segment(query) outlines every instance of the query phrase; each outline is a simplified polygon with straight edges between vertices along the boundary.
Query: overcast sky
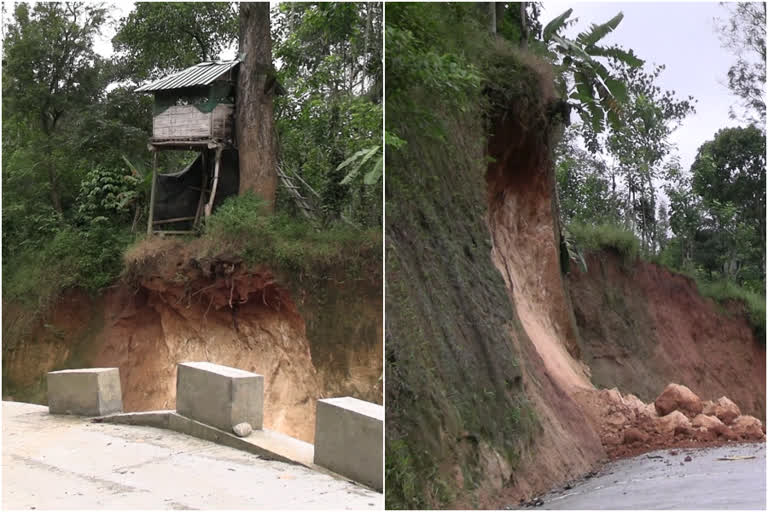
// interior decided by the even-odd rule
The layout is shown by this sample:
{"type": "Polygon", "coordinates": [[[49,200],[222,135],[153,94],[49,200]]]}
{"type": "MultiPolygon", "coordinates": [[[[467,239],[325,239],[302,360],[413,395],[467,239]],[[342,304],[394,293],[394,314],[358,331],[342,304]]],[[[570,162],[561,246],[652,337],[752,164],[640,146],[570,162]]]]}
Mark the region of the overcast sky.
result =
{"type": "Polygon", "coordinates": [[[659,78],[659,87],[676,91],[682,100],[691,94],[697,101],[696,114],[690,115],[671,138],[678,145],[683,169],[689,169],[701,144],[711,139],[719,129],[743,124],[729,118],[729,107],[737,103],[737,99],[729,93],[726,83],[728,69],[735,61],[735,57],[722,47],[715,26],[715,18],[728,18],[728,10],[717,3],[617,2],[600,3],[556,2],[545,1],[541,19],[543,25],[569,8],[573,8],[572,17],[579,17],[579,22],[567,32],[570,36],[587,28],[592,23],[604,23],[620,11],[624,13],[624,18],[616,30],[602,40],[607,45],[615,44],[631,49],[648,64],[665,64],[666,68],[659,78]]]}

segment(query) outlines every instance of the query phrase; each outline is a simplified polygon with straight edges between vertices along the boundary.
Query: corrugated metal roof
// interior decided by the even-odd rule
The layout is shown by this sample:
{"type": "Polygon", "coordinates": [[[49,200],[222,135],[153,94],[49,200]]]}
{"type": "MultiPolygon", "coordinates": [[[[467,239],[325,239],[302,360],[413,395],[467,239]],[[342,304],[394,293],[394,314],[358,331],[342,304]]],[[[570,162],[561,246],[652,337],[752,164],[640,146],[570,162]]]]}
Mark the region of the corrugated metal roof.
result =
{"type": "Polygon", "coordinates": [[[195,86],[208,85],[223,74],[239,64],[239,60],[222,62],[204,62],[137,88],[134,92],[148,92],[161,90],[176,89],[195,86]]]}

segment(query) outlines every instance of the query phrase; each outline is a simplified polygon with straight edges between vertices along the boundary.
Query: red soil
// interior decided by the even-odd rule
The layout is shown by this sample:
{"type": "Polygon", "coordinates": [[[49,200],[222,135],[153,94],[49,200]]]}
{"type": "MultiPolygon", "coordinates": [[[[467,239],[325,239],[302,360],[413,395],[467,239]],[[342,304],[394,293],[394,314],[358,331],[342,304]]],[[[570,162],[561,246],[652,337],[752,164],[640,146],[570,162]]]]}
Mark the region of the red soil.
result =
{"type": "Polygon", "coordinates": [[[623,392],[633,393],[645,401],[654,400],[670,381],[687,386],[699,396],[714,399],[725,395],[738,404],[742,411],[765,421],[766,403],[766,346],[756,340],[748,322],[742,305],[734,303],[723,307],[700,295],[693,281],[657,265],[640,261],[624,266],[617,255],[604,251],[587,257],[587,274],[573,268],[568,277],[568,286],[582,340],[583,358],[591,370],[593,384],[607,388],[617,387],[623,392]]]}
{"type": "MultiPolygon", "coordinates": [[[[68,292],[35,329],[29,342],[20,342],[14,347],[4,346],[3,373],[20,388],[32,388],[49,370],[67,367],[119,367],[125,411],[136,411],[175,408],[176,363],[202,360],[252,371],[265,376],[265,426],[309,442],[314,438],[315,400],[329,396],[351,395],[370,400],[370,395],[378,395],[380,404],[381,345],[356,344],[357,352],[345,346],[343,354],[336,355],[333,368],[323,368],[320,375],[314,363],[304,321],[288,292],[268,269],[247,269],[239,261],[220,258],[197,262],[181,252],[167,251],[154,261],[135,271],[132,283],[119,283],[96,300],[81,292],[68,292]],[[349,369],[347,363],[364,360],[369,364],[349,369]]],[[[23,317],[24,311],[5,308],[4,321],[23,317]]]]}

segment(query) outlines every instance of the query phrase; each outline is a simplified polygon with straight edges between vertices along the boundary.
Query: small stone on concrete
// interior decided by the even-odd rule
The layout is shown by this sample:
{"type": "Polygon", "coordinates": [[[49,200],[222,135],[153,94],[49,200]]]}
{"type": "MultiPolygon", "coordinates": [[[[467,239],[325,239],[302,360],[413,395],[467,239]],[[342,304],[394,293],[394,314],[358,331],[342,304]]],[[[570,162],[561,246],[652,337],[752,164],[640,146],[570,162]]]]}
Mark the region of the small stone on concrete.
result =
{"type": "Polygon", "coordinates": [[[251,434],[253,430],[251,425],[247,422],[243,422],[238,424],[233,427],[233,431],[237,436],[242,437],[246,437],[251,434]]]}

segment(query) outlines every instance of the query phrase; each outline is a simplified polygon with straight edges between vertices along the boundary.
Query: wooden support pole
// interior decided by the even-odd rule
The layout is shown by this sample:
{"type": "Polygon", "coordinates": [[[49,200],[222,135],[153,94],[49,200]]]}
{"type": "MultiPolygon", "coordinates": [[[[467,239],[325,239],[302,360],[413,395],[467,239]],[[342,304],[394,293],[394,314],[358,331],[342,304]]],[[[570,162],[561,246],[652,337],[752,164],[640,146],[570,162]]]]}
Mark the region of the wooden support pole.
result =
{"type": "Polygon", "coordinates": [[[213,182],[211,189],[211,194],[208,203],[205,207],[205,215],[206,219],[211,215],[216,192],[219,175],[220,163],[222,150],[222,146],[218,146],[216,150],[215,163],[214,175],[213,182]]]}
{"type": "Polygon", "coordinates": [[[152,184],[151,187],[150,201],[147,232],[148,237],[151,237],[153,233],[153,225],[154,205],[156,189],[157,175],[157,152],[154,150],[153,155],[152,184]]]}
{"type": "Polygon", "coordinates": [[[197,217],[192,216],[189,216],[185,217],[174,218],[158,220],[153,221],[153,224],[157,224],[176,223],[186,221],[193,220],[197,217]]]}
{"type": "Polygon", "coordinates": [[[197,232],[193,230],[165,230],[163,231],[155,231],[155,234],[166,235],[177,235],[194,234],[197,232]]]}
{"type": "Polygon", "coordinates": [[[205,195],[208,176],[208,151],[205,149],[201,150],[202,160],[202,172],[201,170],[202,181],[200,189],[200,195],[193,223],[193,228],[198,228],[205,203],[205,195]]]}

